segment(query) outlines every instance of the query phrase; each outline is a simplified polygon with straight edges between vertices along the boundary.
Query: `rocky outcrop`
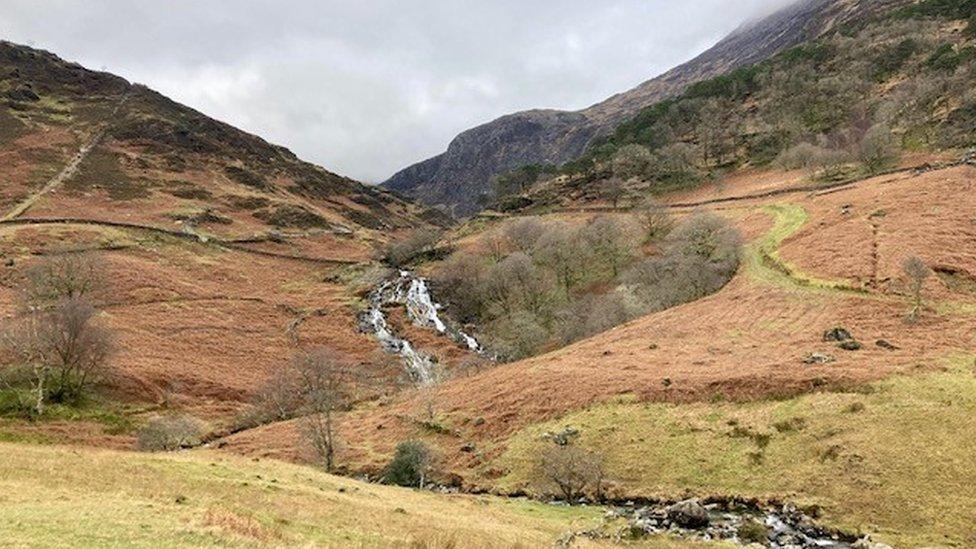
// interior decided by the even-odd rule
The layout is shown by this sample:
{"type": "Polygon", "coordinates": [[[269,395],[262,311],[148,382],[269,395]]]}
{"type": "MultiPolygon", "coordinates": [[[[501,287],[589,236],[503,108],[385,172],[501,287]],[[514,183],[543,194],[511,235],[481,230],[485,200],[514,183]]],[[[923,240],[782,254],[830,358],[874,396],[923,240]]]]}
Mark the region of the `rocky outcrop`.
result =
{"type": "Polygon", "coordinates": [[[697,58],[647,82],[598,104],[578,112],[543,110],[527,111],[506,116],[463,133],[452,142],[445,153],[407,168],[394,175],[382,185],[432,205],[447,205],[458,215],[471,214],[479,209],[479,199],[488,192],[490,177],[529,164],[558,164],[580,157],[593,139],[612,131],[619,123],[630,118],[646,106],[681,93],[689,85],[768,58],[779,52],[819,36],[854,19],[906,3],[911,0],[802,0],[764,19],[746,24],[697,58]]]}

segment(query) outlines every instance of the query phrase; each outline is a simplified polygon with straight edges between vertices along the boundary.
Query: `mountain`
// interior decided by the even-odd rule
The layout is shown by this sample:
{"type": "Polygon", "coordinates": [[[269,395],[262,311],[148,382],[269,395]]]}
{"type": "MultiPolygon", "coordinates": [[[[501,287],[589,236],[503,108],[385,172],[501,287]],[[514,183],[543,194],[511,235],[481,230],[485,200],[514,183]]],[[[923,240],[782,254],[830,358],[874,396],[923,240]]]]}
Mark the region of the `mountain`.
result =
{"type": "Polygon", "coordinates": [[[217,232],[234,233],[238,229],[304,229],[317,228],[386,230],[416,225],[420,210],[382,190],[364,185],[301,160],[287,150],[175,102],[146,87],[107,73],[88,70],[50,53],[0,41],[0,151],[7,160],[0,169],[6,183],[0,193],[0,207],[14,208],[11,218],[24,214],[44,193],[106,219],[126,209],[125,216],[151,223],[173,225],[175,215],[205,209],[214,217],[209,224],[217,232]]]}
{"type": "Polygon", "coordinates": [[[432,205],[447,205],[461,216],[479,210],[479,198],[489,192],[489,181],[494,176],[530,164],[560,164],[578,158],[595,138],[610,133],[616,126],[648,105],[676,95],[693,83],[726,73],[733,69],[753,64],[854,20],[898,5],[907,4],[908,0],[802,0],[760,20],[747,23],[700,56],[635,88],[580,111],[534,110],[511,114],[462,133],[452,141],[446,152],[400,171],[381,185],[432,205]]]}

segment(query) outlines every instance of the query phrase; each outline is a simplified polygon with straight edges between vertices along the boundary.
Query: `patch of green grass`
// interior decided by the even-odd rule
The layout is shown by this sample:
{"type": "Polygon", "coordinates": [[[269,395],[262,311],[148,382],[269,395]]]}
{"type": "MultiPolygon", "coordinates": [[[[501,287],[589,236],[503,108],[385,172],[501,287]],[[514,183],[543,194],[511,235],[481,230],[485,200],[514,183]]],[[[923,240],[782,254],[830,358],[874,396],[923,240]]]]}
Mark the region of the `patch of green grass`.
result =
{"type": "Polygon", "coordinates": [[[779,248],[786,240],[798,232],[808,221],[809,215],[802,206],[795,204],[775,204],[761,208],[774,219],[774,227],[760,238],[746,247],[744,263],[750,276],[757,280],[777,285],[819,291],[837,291],[861,294],[866,294],[864,290],[855,286],[853,282],[845,280],[819,278],[805,272],[780,257],[779,248]]]}
{"type": "Polygon", "coordinates": [[[533,462],[543,444],[542,433],[568,424],[581,430],[578,444],[604,452],[609,476],[628,495],[680,497],[689,491],[702,495],[716,494],[783,498],[824,506],[826,523],[851,531],[869,531],[895,546],[966,545],[976,539],[972,508],[976,508],[976,461],[976,379],[972,355],[959,355],[946,361],[941,371],[893,378],[872,384],[864,391],[812,394],[786,400],[745,403],[649,404],[613,404],[589,409],[524,429],[511,438],[506,453],[486,466],[509,471],[499,482],[500,489],[530,488],[533,462]]]}

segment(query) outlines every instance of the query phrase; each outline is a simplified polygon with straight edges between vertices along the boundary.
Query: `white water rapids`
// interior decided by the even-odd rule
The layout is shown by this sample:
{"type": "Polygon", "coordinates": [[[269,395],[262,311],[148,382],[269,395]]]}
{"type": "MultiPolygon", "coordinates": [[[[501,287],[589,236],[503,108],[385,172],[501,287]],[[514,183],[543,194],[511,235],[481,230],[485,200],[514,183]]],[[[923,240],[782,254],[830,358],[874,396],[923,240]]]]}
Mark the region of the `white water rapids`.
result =
{"type": "Polygon", "coordinates": [[[373,333],[386,351],[401,357],[410,376],[420,385],[430,385],[436,382],[435,363],[431,357],[417,350],[410,342],[396,334],[389,325],[383,310],[384,306],[394,304],[403,305],[411,322],[416,325],[432,329],[474,352],[482,353],[483,349],[473,337],[460,330],[448,326],[440,317],[439,312],[442,306],[433,300],[426,280],[407,271],[399,271],[398,277],[383,283],[370,296],[370,308],[362,317],[364,331],[373,333]]]}

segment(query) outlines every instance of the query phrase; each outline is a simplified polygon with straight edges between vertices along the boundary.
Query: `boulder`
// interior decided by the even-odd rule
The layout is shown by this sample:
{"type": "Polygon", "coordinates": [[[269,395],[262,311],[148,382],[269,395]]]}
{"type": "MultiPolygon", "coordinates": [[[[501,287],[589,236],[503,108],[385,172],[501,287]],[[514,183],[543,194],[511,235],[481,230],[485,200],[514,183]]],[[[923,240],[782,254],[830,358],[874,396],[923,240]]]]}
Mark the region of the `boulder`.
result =
{"type": "Polygon", "coordinates": [[[835,327],[826,331],[823,336],[823,341],[828,342],[842,342],[855,340],[852,333],[843,327],[835,327]]]}
{"type": "Polygon", "coordinates": [[[892,351],[898,350],[899,348],[893,344],[883,339],[881,339],[876,342],[876,344],[879,348],[887,350],[892,351]]]}
{"type": "Polygon", "coordinates": [[[841,349],[847,351],[857,351],[863,348],[862,344],[854,340],[847,340],[842,342],[837,346],[841,349]]]}
{"type": "Polygon", "coordinates": [[[700,529],[705,528],[710,524],[710,519],[707,510],[696,500],[686,500],[668,507],[667,512],[668,519],[673,523],[683,528],[692,529],[700,529]]]}

